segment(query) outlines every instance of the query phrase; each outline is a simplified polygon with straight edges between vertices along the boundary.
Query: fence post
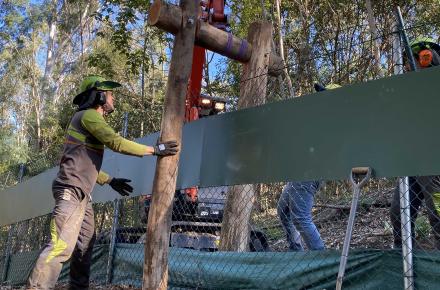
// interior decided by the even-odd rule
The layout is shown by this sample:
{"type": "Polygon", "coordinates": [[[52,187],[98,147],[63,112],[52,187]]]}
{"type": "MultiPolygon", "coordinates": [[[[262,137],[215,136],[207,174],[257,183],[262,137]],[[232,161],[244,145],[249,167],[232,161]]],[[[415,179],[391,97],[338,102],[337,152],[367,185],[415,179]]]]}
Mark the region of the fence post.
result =
{"type": "MultiPolygon", "coordinates": [[[[114,208],[112,225],[110,239],[109,253],[107,265],[106,280],[106,284],[110,284],[112,280],[112,274],[114,254],[116,241],[117,231],[118,226],[119,222],[119,213],[120,201],[119,199],[115,199],[113,203],[114,208]]],[[[125,112],[124,115],[122,135],[125,139],[127,137],[128,129],[128,112],[125,112]]]]}
{"type": "Polygon", "coordinates": [[[10,228],[8,234],[5,251],[5,256],[4,265],[1,278],[1,282],[3,283],[6,281],[7,277],[8,270],[11,256],[11,252],[12,244],[13,233],[15,230],[15,224],[12,224],[10,228]]]}
{"type": "Polygon", "coordinates": [[[404,290],[409,290],[414,289],[413,260],[412,249],[412,232],[411,225],[410,210],[409,191],[411,190],[409,184],[409,180],[408,176],[403,178],[399,178],[400,209],[402,242],[402,249],[404,285],[404,290]]]}
{"type": "Polygon", "coordinates": [[[114,208],[112,225],[110,239],[109,253],[107,265],[106,280],[106,284],[110,284],[112,280],[112,272],[114,255],[116,240],[116,235],[118,226],[119,216],[119,211],[120,201],[119,199],[115,199],[113,203],[114,208]]]}
{"type": "Polygon", "coordinates": [[[122,135],[125,139],[127,137],[128,131],[128,112],[125,112],[124,115],[123,128],[122,135]]]}
{"type": "MultiPolygon", "coordinates": [[[[401,177],[399,180],[399,191],[400,207],[402,250],[403,270],[404,290],[410,290],[414,289],[414,276],[412,248],[412,233],[410,213],[410,205],[409,196],[410,194],[409,177],[401,177]]],[[[396,66],[394,69],[394,74],[399,74],[403,73],[403,58],[400,40],[403,40],[412,70],[416,71],[415,61],[413,56],[410,52],[409,42],[405,31],[405,27],[401,13],[400,8],[396,6],[396,19],[395,28],[397,28],[393,41],[393,61],[396,66]]]]}

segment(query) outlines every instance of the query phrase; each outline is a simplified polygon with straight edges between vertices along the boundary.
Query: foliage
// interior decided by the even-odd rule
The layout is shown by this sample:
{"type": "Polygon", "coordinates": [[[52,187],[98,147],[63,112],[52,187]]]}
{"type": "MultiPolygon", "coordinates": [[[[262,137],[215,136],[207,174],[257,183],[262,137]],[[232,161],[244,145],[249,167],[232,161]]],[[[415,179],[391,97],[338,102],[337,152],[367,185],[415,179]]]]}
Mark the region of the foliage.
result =
{"type": "MultiPolygon", "coordinates": [[[[124,87],[116,92],[116,111],[107,119],[118,132],[122,132],[124,114],[129,113],[128,138],[135,138],[159,130],[172,37],[147,23],[150,1],[100,0],[87,1],[83,0],[8,0],[0,2],[0,186],[8,186],[17,182],[18,169],[21,163],[26,163],[27,175],[34,175],[56,164],[62,147],[64,132],[75,109],[71,103],[82,77],[89,74],[99,74],[123,83],[124,87]]],[[[273,50],[279,51],[278,30],[283,34],[286,65],[297,96],[312,92],[314,82],[348,84],[365,81],[393,74],[392,47],[393,11],[397,5],[401,6],[410,39],[423,35],[438,39],[440,8],[439,2],[426,0],[414,1],[387,0],[373,3],[373,11],[379,37],[373,39],[367,19],[365,1],[336,1],[332,0],[314,1],[281,1],[281,27],[276,23],[274,1],[245,0],[241,1],[226,1],[231,33],[245,39],[250,23],[264,19],[274,22],[274,35],[273,50]],[[375,44],[380,48],[380,63],[376,63],[373,53],[375,44]]],[[[242,65],[228,59],[215,57],[210,54],[203,92],[230,99],[229,109],[233,110],[239,95],[242,65]]],[[[267,101],[283,100],[288,96],[284,78],[269,77],[267,101]]],[[[328,191],[346,196],[346,184],[335,182],[327,184],[328,191]]],[[[278,196],[267,189],[267,203],[272,205],[278,196]]]]}
{"type": "MultiPolygon", "coordinates": [[[[281,7],[282,27],[277,27],[275,22],[275,31],[281,29],[284,39],[284,47],[288,69],[294,84],[296,97],[313,91],[313,82],[347,84],[374,79],[380,77],[393,74],[394,63],[392,61],[392,40],[393,24],[395,20],[394,11],[397,6],[401,6],[410,39],[424,34],[438,39],[439,22],[434,21],[440,12],[440,5],[438,1],[402,1],[390,0],[378,2],[374,2],[373,9],[379,35],[377,40],[381,55],[380,64],[376,63],[372,53],[375,42],[371,34],[367,19],[365,1],[342,1],[324,0],[322,1],[281,1],[281,7]]],[[[231,28],[234,33],[242,37],[246,37],[246,30],[250,23],[263,18],[261,4],[249,1],[231,1],[231,28]]],[[[238,96],[237,82],[240,78],[240,70],[235,62],[227,61],[227,70],[221,73],[224,79],[231,82],[233,95],[238,96]]],[[[287,94],[284,89],[280,89],[277,96],[267,96],[273,100],[286,98],[282,94],[287,94]]],[[[264,3],[267,11],[276,11],[270,6],[274,1],[270,3],[264,3]]],[[[278,49],[277,33],[275,33],[274,46],[278,49]]]]}
{"type": "Polygon", "coordinates": [[[427,239],[429,236],[431,231],[431,227],[427,216],[426,215],[422,215],[418,217],[415,222],[415,231],[416,237],[423,240],[423,239],[427,239]]]}
{"type": "Polygon", "coordinates": [[[125,112],[129,112],[129,120],[128,137],[133,138],[158,130],[161,117],[165,81],[164,64],[167,60],[163,34],[146,25],[147,12],[150,5],[148,1],[96,1],[16,0],[2,2],[0,12],[0,145],[0,186],[9,186],[17,182],[19,164],[25,163],[27,176],[33,176],[53,166],[58,162],[64,140],[64,133],[75,110],[71,103],[73,96],[77,94],[79,84],[84,75],[99,74],[124,84],[124,88],[116,92],[117,111],[109,117],[109,122],[117,131],[122,132],[123,116],[125,112]]]}

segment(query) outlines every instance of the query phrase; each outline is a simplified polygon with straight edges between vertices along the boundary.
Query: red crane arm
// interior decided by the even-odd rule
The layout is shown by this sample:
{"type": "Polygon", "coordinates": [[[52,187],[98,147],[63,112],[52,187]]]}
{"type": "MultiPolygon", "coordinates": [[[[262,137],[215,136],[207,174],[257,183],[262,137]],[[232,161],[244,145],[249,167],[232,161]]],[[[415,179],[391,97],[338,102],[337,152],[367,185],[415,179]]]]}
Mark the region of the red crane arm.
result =
{"type": "MultiPolygon", "coordinates": [[[[198,119],[198,111],[197,107],[199,104],[203,74],[203,69],[205,62],[205,54],[206,50],[204,48],[194,45],[192,70],[190,80],[186,97],[185,120],[187,122],[193,121],[198,119]]],[[[227,18],[224,12],[225,0],[210,0],[207,2],[202,2],[201,5],[206,9],[205,13],[202,12],[199,17],[209,21],[209,23],[221,29],[226,29],[227,18]]]]}

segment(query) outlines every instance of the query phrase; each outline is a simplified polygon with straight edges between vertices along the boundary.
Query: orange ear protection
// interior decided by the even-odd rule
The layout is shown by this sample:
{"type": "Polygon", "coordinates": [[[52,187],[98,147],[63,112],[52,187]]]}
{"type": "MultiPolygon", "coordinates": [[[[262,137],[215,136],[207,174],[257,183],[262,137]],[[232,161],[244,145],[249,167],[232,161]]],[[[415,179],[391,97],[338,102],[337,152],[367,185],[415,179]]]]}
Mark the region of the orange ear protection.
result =
{"type": "Polygon", "coordinates": [[[421,67],[429,67],[432,63],[433,59],[433,55],[431,50],[429,49],[422,49],[418,54],[418,60],[421,67]]]}

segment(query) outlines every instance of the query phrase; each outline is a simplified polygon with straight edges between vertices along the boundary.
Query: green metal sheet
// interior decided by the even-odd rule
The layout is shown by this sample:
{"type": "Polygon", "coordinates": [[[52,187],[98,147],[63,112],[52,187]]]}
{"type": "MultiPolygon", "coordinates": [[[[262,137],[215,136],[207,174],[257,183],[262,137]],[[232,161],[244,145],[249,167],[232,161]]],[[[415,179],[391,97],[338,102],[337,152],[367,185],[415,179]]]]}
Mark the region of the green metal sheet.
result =
{"type": "MultiPolygon", "coordinates": [[[[436,153],[440,145],[440,137],[437,133],[437,112],[440,107],[440,81],[440,66],[406,74],[318,93],[302,97],[203,119],[185,125],[177,184],[178,188],[197,186],[201,187],[294,180],[343,179],[347,177],[351,168],[358,166],[371,166],[376,177],[427,175],[440,175],[440,155],[436,153]]],[[[0,225],[9,224],[48,213],[54,204],[51,192],[51,184],[58,168],[54,168],[17,186],[0,192],[0,225]]],[[[133,181],[135,195],[151,193],[156,161],[154,157],[139,158],[122,155],[106,150],[103,168],[113,176],[126,177],[133,181]]],[[[108,186],[96,186],[93,195],[94,202],[104,202],[120,197],[108,186]]],[[[155,144],[158,133],[136,140],[144,144],[155,144]]]]}
{"type": "Polygon", "coordinates": [[[55,204],[54,200],[51,193],[51,185],[58,168],[52,168],[36,176],[31,179],[16,186],[4,190],[0,192],[0,224],[4,225],[13,223],[49,213],[55,204]]]}
{"type": "Polygon", "coordinates": [[[384,177],[440,174],[440,156],[437,152],[440,142],[437,117],[440,106],[440,68],[433,68],[417,72],[345,87],[232,113],[226,116],[218,116],[206,121],[205,139],[200,186],[224,185],[293,180],[342,179],[347,177],[352,167],[361,166],[371,166],[376,177],[384,177]]]}

